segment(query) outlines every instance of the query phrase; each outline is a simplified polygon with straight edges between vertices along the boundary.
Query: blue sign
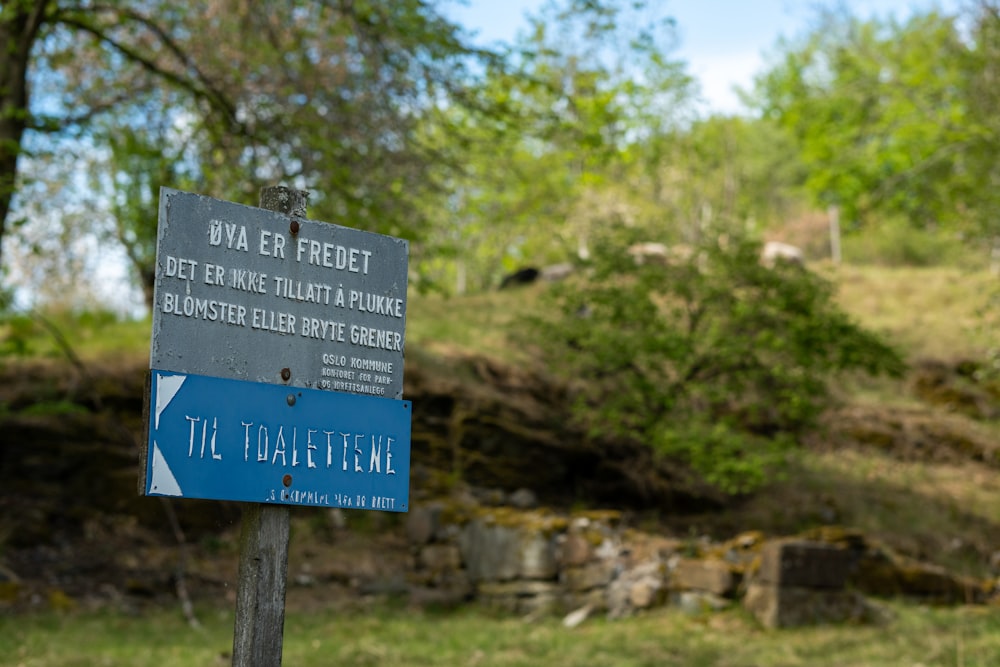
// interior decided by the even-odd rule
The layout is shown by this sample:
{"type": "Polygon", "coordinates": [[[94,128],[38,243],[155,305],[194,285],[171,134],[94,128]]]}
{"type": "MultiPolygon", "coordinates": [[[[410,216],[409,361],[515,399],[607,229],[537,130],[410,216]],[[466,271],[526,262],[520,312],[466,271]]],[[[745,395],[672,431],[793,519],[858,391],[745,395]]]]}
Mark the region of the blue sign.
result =
{"type": "Polygon", "coordinates": [[[145,493],[150,495],[283,504],[369,509],[403,512],[408,511],[411,405],[409,401],[153,370],[152,377],[145,493]]]}

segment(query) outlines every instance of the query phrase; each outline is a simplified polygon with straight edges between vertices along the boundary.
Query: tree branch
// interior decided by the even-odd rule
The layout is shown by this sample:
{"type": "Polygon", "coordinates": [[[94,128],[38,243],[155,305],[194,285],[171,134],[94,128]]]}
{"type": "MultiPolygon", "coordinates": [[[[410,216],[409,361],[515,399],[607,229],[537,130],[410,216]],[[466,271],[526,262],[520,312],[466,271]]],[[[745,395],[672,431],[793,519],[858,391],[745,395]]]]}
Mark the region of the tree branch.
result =
{"type": "Polygon", "coordinates": [[[139,23],[149,29],[172,55],[177,58],[183,68],[193,73],[193,77],[186,77],[165,67],[135,48],[112,36],[106,29],[70,12],[63,12],[57,15],[56,19],[59,23],[91,35],[100,42],[117,51],[127,59],[154,75],[161,78],[201,99],[205,99],[212,107],[222,111],[229,123],[245,134],[245,128],[239,123],[234,106],[203,72],[184,54],[180,47],[164,30],[149,19],[132,10],[125,10],[99,5],[91,9],[91,12],[109,12],[128,20],[139,23]]]}

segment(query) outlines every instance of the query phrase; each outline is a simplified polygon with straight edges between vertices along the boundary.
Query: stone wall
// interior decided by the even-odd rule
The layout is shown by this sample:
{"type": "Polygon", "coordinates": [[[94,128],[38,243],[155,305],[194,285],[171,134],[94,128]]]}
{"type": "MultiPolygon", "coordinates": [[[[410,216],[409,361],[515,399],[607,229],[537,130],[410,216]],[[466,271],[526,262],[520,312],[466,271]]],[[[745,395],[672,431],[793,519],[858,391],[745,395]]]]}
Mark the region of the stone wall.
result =
{"type": "Polygon", "coordinates": [[[795,538],[770,539],[751,531],[723,543],[665,537],[629,529],[616,511],[594,511],[563,514],[535,507],[529,492],[523,492],[516,506],[483,503],[474,498],[440,500],[413,506],[407,518],[407,533],[412,549],[411,592],[416,601],[450,605],[473,601],[515,615],[566,614],[566,623],[578,623],[590,614],[603,613],[614,619],[659,606],[673,605],[698,614],[742,603],[767,627],[781,627],[830,622],[875,622],[882,618],[869,596],[903,595],[933,602],[984,602],[993,595],[993,584],[954,577],[935,567],[901,558],[849,531],[831,528],[795,538]]]}

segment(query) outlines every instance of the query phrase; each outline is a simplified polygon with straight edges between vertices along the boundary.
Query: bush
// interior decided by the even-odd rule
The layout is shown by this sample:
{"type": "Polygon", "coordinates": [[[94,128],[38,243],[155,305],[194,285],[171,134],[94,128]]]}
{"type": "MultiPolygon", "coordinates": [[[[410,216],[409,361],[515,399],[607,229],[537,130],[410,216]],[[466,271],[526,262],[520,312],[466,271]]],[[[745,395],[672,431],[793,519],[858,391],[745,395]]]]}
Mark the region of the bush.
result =
{"type": "Polygon", "coordinates": [[[741,239],[697,247],[686,260],[635,263],[621,243],[604,242],[580,280],[553,287],[548,315],[525,321],[525,340],[537,346],[550,370],[568,379],[574,388],[576,421],[593,437],[635,437],[700,478],[729,493],[745,492],[762,483],[804,432],[813,427],[830,399],[829,383],[840,372],[858,369],[871,373],[902,373],[904,366],[899,354],[876,336],[863,330],[834,304],[831,284],[803,267],[783,262],[771,269],[758,263],[760,244],[741,239]]]}

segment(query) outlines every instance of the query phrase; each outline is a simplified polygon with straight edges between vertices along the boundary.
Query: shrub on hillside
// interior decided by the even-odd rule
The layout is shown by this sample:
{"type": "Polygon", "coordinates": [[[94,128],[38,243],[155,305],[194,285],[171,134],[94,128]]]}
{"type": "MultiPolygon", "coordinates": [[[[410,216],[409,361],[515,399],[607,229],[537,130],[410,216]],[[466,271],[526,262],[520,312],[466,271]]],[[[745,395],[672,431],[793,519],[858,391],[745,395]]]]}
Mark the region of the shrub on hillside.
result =
{"type": "Polygon", "coordinates": [[[802,433],[813,427],[830,399],[829,386],[838,373],[852,370],[896,374],[903,371],[902,357],[880,338],[856,325],[834,302],[831,284],[798,264],[780,263],[772,268],[760,265],[758,242],[730,239],[701,246],[684,259],[636,262],[621,244],[603,243],[580,279],[552,287],[548,315],[529,319],[522,330],[526,340],[537,346],[550,370],[569,379],[575,395],[574,419],[594,437],[632,437],[641,439],[686,470],[728,493],[745,492],[760,484],[802,433]]]}

